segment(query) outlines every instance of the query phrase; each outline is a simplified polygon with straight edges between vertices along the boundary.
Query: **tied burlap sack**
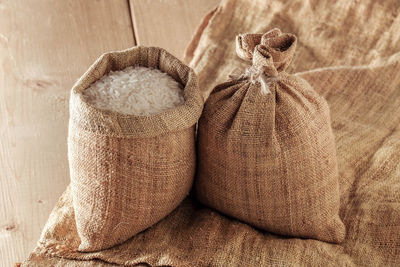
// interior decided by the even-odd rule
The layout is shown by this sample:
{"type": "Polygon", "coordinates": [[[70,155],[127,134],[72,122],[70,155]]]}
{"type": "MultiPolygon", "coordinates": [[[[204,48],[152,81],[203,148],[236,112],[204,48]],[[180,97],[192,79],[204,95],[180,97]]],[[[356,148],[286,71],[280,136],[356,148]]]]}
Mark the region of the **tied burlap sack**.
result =
{"type": "Polygon", "coordinates": [[[198,168],[195,188],[198,199],[203,203],[221,212],[260,228],[277,234],[307,238],[312,238],[335,243],[341,242],[345,235],[345,228],[339,216],[339,201],[338,172],[334,138],[331,127],[329,109],[325,100],[314,91],[306,81],[285,72],[294,54],[296,43],[296,36],[275,29],[263,34],[245,34],[237,36],[237,53],[240,58],[253,62],[243,75],[233,77],[232,81],[220,84],[212,92],[205,105],[203,114],[199,122],[198,145],[198,168]]]}
{"type": "Polygon", "coordinates": [[[195,168],[195,147],[194,140],[195,124],[200,116],[203,102],[198,90],[196,74],[191,69],[164,50],[159,48],[135,47],[125,51],[108,53],[100,57],[74,86],[71,93],[68,150],[71,184],[77,229],[81,241],[79,251],[93,251],[108,248],[124,241],[154,224],[174,210],[188,193],[192,185],[195,168]],[[114,112],[96,109],[84,100],[81,93],[91,84],[110,71],[120,70],[133,65],[137,65],[160,69],[182,84],[185,101],[182,105],[162,113],[149,116],[124,115],[114,112]]]}

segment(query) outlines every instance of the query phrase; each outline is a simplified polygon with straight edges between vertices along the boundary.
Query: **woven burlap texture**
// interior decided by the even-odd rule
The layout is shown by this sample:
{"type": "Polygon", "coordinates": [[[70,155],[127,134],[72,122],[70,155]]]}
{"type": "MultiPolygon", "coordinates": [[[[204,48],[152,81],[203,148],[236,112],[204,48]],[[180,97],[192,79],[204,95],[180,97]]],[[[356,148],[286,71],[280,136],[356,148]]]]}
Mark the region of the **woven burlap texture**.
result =
{"type": "Polygon", "coordinates": [[[123,242],[134,235],[153,225],[174,210],[187,195],[192,185],[196,158],[194,140],[195,124],[201,114],[202,101],[197,84],[196,76],[192,70],[163,49],[142,47],[136,47],[125,51],[109,53],[101,56],[72,88],[70,103],[70,116],[68,146],[68,154],[70,169],[71,184],[77,229],[81,241],[79,251],[93,251],[107,248],[123,242]],[[125,115],[110,111],[96,109],[84,100],[82,93],[89,85],[110,71],[120,70],[133,65],[137,65],[159,69],[168,74],[182,84],[185,101],[182,105],[159,114],[148,116],[125,115]]]}
{"type": "Polygon", "coordinates": [[[264,230],[283,235],[317,239],[337,243],[343,241],[345,233],[344,226],[338,215],[340,204],[335,142],[331,127],[329,108],[325,100],[315,92],[304,79],[284,72],[292,58],[296,44],[296,37],[291,34],[282,33],[277,28],[264,34],[245,34],[237,36],[237,52],[240,57],[252,62],[251,70],[255,70],[255,76],[265,75],[269,93],[263,93],[260,81],[247,77],[232,80],[218,85],[210,95],[206,103],[199,122],[197,147],[198,155],[198,163],[195,184],[196,196],[202,203],[223,213],[264,230]]]}
{"type": "Polygon", "coordinates": [[[70,187],[63,195],[52,212],[37,246],[23,265],[28,266],[110,266],[114,264],[144,266],[361,266],[400,266],[400,179],[399,172],[400,150],[400,41],[400,2],[396,0],[377,1],[373,0],[357,1],[339,0],[335,1],[271,0],[223,0],[219,6],[205,17],[187,50],[186,59],[199,76],[199,87],[205,96],[218,84],[226,80],[227,75],[237,68],[244,69],[249,64],[237,58],[235,51],[235,36],[246,32],[261,33],[278,26],[283,32],[293,32],[298,38],[296,53],[287,71],[306,80],[314,90],[326,99],[330,107],[333,132],[335,136],[339,171],[340,215],[346,227],[346,238],[340,245],[310,239],[290,238],[256,230],[248,225],[229,218],[199,204],[188,197],[175,211],[157,224],[120,245],[97,253],[80,253],[73,250],[78,245],[70,187]]]}

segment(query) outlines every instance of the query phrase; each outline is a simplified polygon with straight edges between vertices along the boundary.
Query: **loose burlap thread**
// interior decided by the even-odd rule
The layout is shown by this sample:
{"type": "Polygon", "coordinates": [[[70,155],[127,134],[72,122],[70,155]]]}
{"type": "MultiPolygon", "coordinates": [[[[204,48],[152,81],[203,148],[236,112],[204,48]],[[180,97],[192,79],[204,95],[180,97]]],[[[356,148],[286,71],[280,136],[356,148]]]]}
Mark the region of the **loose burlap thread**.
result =
{"type": "Polygon", "coordinates": [[[81,241],[79,251],[93,251],[108,248],[124,241],[154,224],[174,210],[187,195],[192,185],[196,161],[194,138],[195,124],[201,114],[202,100],[198,90],[196,76],[193,71],[163,49],[157,48],[135,47],[126,51],[109,53],[101,56],[72,89],[70,104],[70,119],[68,144],[71,184],[77,229],[81,241]],[[115,112],[96,109],[84,100],[82,93],[89,85],[111,70],[120,70],[132,65],[156,68],[170,75],[184,86],[183,92],[185,101],[182,105],[158,114],[147,116],[124,115],[115,112]]]}
{"type": "Polygon", "coordinates": [[[245,34],[237,36],[237,53],[239,57],[252,62],[252,71],[247,71],[243,77],[217,86],[209,97],[199,122],[198,141],[198,166],[195,187],[197,198],[203,203],[223,213],[260,228],[277,234],[307,238],[313,238],[339,244],[345,237],[345,228],[338,214],[340,205],[335,144],[330,122],[329,108],[325,100],[314,91],[306,81],[284,72],[294,55],[296,43],[296,36],[275,29],[263,34],[245,34]],[[270,93],[263,92],[262,85],[268,81],[270,93]],[[265,74],[265,79],[259,79],[265,74]]]}

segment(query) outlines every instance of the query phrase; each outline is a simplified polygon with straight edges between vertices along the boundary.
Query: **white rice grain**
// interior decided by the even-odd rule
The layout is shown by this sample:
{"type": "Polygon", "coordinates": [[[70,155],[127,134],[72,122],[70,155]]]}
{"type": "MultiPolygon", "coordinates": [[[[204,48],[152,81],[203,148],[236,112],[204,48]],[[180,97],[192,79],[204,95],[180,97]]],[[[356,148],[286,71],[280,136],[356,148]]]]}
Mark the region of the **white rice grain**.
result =
{"type": "Polygon", "coordinates": [[[125,114],[145,116],[162,112],[180,105],[184,103],[183,91],[180,84],[167,74],[157,69],[138,66],[131,66],[119,71],[111,71],[106,75],[101,78],[84,91],[83,95],[86,101],[99,109],[108,110],[125,114]]]}

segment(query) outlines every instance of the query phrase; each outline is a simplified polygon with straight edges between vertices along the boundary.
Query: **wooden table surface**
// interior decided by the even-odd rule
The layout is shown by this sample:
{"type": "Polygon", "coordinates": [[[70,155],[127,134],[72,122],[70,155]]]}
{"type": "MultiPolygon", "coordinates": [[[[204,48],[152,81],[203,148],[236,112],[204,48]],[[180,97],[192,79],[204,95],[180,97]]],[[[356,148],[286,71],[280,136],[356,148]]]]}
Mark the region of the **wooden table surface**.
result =
{"type": "Polygon", "coordinates": [[[202,17],[220,1],[216,0],[70,0],[66,1],[46,0],[2,0],[0,4],[0,205],[0,266],[13,266],[14,262],[22,261],[34,247],[51,210],[69,182],[69,174],[67,158],[67,135],[69,90],[73,84],[95,60],[98,56],[107,51],[125,49],[137,44],[163,47],[181,59],[184,50],[202,17]]]}

